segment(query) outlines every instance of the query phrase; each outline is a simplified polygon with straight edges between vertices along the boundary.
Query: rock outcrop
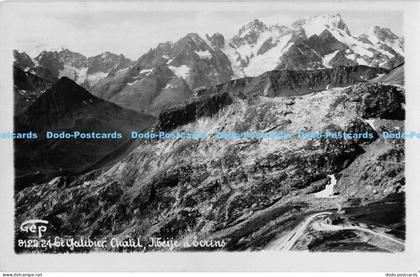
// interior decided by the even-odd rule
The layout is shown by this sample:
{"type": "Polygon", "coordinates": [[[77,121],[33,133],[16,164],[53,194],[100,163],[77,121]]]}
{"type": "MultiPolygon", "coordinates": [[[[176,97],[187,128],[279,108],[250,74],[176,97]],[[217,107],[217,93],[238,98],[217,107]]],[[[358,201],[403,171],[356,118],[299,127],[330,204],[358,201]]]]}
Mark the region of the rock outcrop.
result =
{"type": "Polygon", "coordinates": [[[54,82],[47,79],[44,79],[33,74],[25,71],[16,66],[13,67],[14,97],[14,111],[15,115],[21,114],[44,92],[53,85],[54,82]]]}

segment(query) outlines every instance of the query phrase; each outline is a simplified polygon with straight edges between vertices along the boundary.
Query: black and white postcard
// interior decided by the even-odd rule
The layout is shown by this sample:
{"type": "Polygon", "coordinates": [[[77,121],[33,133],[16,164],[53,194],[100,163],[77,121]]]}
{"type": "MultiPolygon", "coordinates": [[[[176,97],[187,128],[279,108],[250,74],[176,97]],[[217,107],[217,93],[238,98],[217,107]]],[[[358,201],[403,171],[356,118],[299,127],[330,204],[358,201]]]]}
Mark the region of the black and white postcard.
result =
{"type": "Polygon", "coordinates": [[[2,153],[1,212],[1,268],[13,270],[74,270],[75,264],[86,270],[273,270],[299,271],[334,270],[420,271],[418,164],[420,152],[419,53],[419,7],[417,2],[283,2],[279,1],[239,2],[8,2],[0,3],[1,27],[1,121],[0,140],[2,153]]]}

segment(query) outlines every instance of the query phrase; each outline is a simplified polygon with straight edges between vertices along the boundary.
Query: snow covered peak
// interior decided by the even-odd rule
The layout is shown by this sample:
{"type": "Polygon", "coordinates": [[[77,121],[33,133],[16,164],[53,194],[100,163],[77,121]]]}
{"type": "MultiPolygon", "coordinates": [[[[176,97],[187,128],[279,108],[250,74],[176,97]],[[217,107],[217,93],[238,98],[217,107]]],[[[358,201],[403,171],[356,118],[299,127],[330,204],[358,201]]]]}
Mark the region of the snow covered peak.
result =
{"type": "Polygon", "coordinates": [[[378,45],[382,47],[390,47],[399,54],[402,55],[404,50],[403,39],[395,34],[388,28],[378,26],[374,26],[359,35],[358,39],[362,41],[369,42],[375,45],[378,45]]]}
{"type": "Polygon", "coordinates": [[[196,43],[197,44],[199,44],[203,42],[203,39],[196,33],[189,33],[183,38],[186,40],[192,41],[196,43]]]}
{"type": "Polygon", "coordinates": [[[400,38],[389,29],[389,28],[377,26],[373,26],[363,33],[362,35],[374,36],[378,38],[380,41],[385,42],[391,40],[399,39],[400,38]]]}
{"type": "Polygon", "coordinates": [[[269,26],[258,20],[254,20],[243,26],[235,36],[227,41],[223,50],[230,60],[232,65],[238,69],[234,72],[241,72],[246,76],[254,76],[276,68],[311,69],[321,67],[331,67],[343,65],[366,65],[374,67],[386,67],[389,60],[401,60],[403,56],[403,40],[386,28],[374,27],[360,37],[353,36],[339,13],[335,14],[319,14],[300,19],[288,26],[278,24],[269,26]]]}
{"type": "Polygon", "coordinates": [[[215,33],[211,36],[207,34],[206,35],[206,39],[209,43],[208,44],[212,46],[220,49],[224,48],[225,44],[225,39],[223,35],[219,33],[215,33]]]}
{"type": "Polygon", "coordinates": [[[242,27],[239,31],[237,35],[236,35],[230,40],[236,47],[240,47],[242,45],[248,45],[252,47],[258,44],[262,43],[269,37],[279,37],[285,34],[281,33],[284,32],[283,28],[274,26],[269,27],[259,20],[255,19],[242,27]]]}
{"type": "Polygon", "coordinates": [[[39,53],[39,55],[35,57],[35,61],[38,62],[43,59],[53,58],[58,59],[59,59],[59,51],[51,50],[52,51],[47,50],[43,50],[43,51],[39,53]]]}
{"type": "Polygon", "coordinates": [[[40,53],[45,52],[59,52],[65,49],[63,48],[66,48],[60,45],[50,45],[40,44],[26,50],[25,52],[28,53],[31,58],[33,58],[37,57],[40,53]]]}
{"type": "Polygon", "coordinates": [[[110,52],[110,51],[106,51],[100,54],[103,59],[110,58],[116,56],[116,54],[110,52]]]}
{"type": "Polygon", "coordinates": [[[343,32],[349,36],[351,35],[349,30],[347,26],[342,19],[340,14],[320,14],[313,16],[303,18],[296,21],[292,24],[292,28],[296,29],[303,28],[308,38],[314,34],[318,35],[322,33],[325,29],[332,30],[336,30],[341,33],[343,32]]]}
{"type": "Polygon", "coordinates": [[[73,62],[76,60],[86,60],[87,58],[81,54],[76,52],[73,52],[68,49],[64,48],[60,48],[62,49],[54,49],[44,50],[34,59],[38,61],[44,58],[51,59],[56,59],[61,60],[64,62],[68,61],[73,62]]]}
{"type": "Polygon", "coordinates": [[[380,44],[382,43],[392,48],[398,48],[393,50],[395,50],[401,54],[403,50],[403,39],[398,36],[395,34],[388,28],[377,26],[373,26],[358,36],[361,39],[367,40],[374,44],[380,44]]]}
{"type": "Polygon", "coordinates": [[[167,45],[168,48],[165,49],[165,53],[169,50],[173,52],[179,53],[183,53],[190,52],[196,50],[209,50],[210,47],[204,39],[200,37],[197,33],[190,33],[185,36],[177,41],[171,46],[167,45]]]}
{"type": "Polygon", "coordinates": [[[282,34],[284,35],[292,32],[293,30],[289,27],[284,25],[276,24],[275,25],[271,25],[269,28],[270,31],[279,32],[277,33],[282,34]]]}
{"type": "Polygon", "coordinates": [[[244,26],[239,30],[238,37],[245,37],[254,33],[259,33],[268,30],[268,28],[264,23],[257,19],[254,19],[254,20],[250,22],[244,26]]]}
{"type": "Polygon", "coordinates": [[[104,51],[106,52],[103,52],[98,55],[91,57],[89,57],[89,59],[98,58],[105,60],[111,60],[121,58],[125,58],[124,55],[120,54],[116,54],[109,51],[104,51]]]}

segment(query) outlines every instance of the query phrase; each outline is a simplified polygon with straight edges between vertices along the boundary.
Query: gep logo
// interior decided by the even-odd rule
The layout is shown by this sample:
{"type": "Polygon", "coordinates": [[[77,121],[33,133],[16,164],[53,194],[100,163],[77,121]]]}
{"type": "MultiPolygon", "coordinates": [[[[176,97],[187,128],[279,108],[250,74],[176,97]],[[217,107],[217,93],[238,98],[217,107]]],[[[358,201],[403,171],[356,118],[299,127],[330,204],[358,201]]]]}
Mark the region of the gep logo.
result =
{"type": "Polygon", "coordinates": [[[31,233],[36,234],[41,238],[43,234],[47,229],[47,226],[46,226],[49,222],[45,220],[41,220],[36,219],[32,220],[29,220],[22,223],[20,227],[20,230],[26,233],[31,233]]]}

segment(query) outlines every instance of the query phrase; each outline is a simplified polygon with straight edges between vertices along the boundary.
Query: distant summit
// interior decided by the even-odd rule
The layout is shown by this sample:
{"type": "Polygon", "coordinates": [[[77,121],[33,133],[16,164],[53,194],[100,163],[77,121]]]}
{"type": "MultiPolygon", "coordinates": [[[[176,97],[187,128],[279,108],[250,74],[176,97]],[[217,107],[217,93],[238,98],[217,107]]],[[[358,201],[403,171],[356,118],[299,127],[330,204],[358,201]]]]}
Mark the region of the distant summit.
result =
{"type": "Polygon", "coordinates": [[[128,68],[132,62],[123,55],[118,55],[108,51],[92,57],[87,57],[81,54],[65,48],[59,48],[61,49],[44,50],[39,53],[33,60],[29,55],[24,52],[21,53],[16,50],[14,53],[15,61],[15,65],[21,69],[29,72],[45,79],[56,79],[65,76],[88,88],[94,85],[101,79],[105,78],[109,73],[128,68]]]}

